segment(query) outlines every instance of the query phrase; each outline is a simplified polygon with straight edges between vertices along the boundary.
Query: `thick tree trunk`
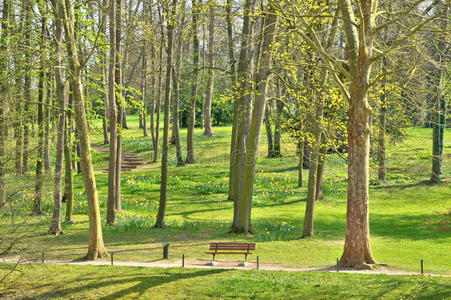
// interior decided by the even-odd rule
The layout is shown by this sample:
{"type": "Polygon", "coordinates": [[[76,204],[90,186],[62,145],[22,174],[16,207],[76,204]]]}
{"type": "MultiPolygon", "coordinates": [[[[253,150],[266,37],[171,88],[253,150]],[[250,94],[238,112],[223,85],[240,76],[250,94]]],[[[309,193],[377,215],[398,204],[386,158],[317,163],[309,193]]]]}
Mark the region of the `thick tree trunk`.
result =
{"type": "Polygon", "coordinates": [[[116,54],[117,56],[116,47],[116,4],[115,0],[112,0],[110,4],[109,20],[110,48],[108,82],[108,92],[110,131],[109,158],[108,183],[107,217],[107,224],[110,225],[115,223],[116,211],[115,206],[116,186],[117,180],[116,182],[117,152],[117,123],[118,112],[116,104],[116,92],[115,88],[116,68],[116,54]]]}
{"type": "Polygon", "coordinates": [[[214,46],[215,12],[216,0],[210,0],[209,15],[209,24],[208,28],[209,32],[208,57],[208,63],[210,68],[208,72],[207,90],[205,99],[204,110],[204,136],[212,136],[214,135],[212,127],[211,113],[212,99],[213,95],[214,77],[214,46]]]}
{"type": "Polygon", "coordinates": [[[78,57],[73,24],[74,16],[73,6],[70,0],[58,0],[58,7],[62,7],[63,13],[59,15],[63,20],[66,35],[66,44],[68,53],[69,65],[71,72],[71,82],[73,89],[75,121],[79,131],[80,147],[81,152],[80,159],[82,168],[85,190],[88,202],[89,230],[89,236],[88,251],[85,259],[92,260],[100,258],[107,254],[103,241],[99,204],[92,161],[89,134],[85,108],[82,81],[81,83],[82,71],[78,57]]]}
{"type": "Polygon", "coordinates": [[[187,149],[186,164],[195,164],[194,147],[194,133],[196,118],[196,102],[198,85],[199,63],[199,48],[198,27],[199,19],[198,15],[200,8],[202,4],[200,0],[193,0],[192,6],[192,10],[193,16],[192,15],[193,45],[193,75],[191,79],[191,97],[189,105],[189,117],[187,135],[187,149]]]}
{"type": "Polygon", "coordinates": [[[233,92],[238,95],[234,103],[233,127],[232,131],[230,171],[229,190],[229,199],[232,190],[233,192],[232,199],[234,202],[234,211],[232,229],[235,232],[239,231],[238,224],[240,196],[240,186],[242,182],[241,178],[242,162],[244,162],[245,146],[245,142],[249,128],[251,97],[249,89],[252,67],[251,61],[252,59],[252,43],[254,22],[252,19],[255,6],[255,0],[247,0],[244,4],[243,12],[244,12],[242,35],[241,36],[241,47],[237,75],[237,81],[233,92]]]}
{"type": "Polygon", "coordinates": [[[155,227],[160,228],[165,227],[165,216],[167,197],[167,188],[168,166],[169,131],[171,93],[172,65],[172,56],[174,23],[175,19],[177,0],[172,0],[170,15],[168,16],[167,25],[167,35],[168,39],[167,48],[167,67],[166,72],[165,95],[164,118],[163,145],[161,168],[161,176],[160,199],[158,213],[155,227]]]}
{"type": "Polygon", "coordinates": [[[362,25],[357,28],[352,24],[356,20],[350,0],[340,0],[340,9],[343,19],[347,42],[349,62],[350,84],[350,99],[348,137],[348,185],[346,231],[344,250],[339,263],[343,266],[352,266],[362,268],[368,268],[375,263],[370,244],[369,217],[369,159],[371,108],[368,102],[368,92],[371,70],[371,59],[372,55],[374,18],[377,11],[377,3],[371,0],[359,1],[363,17],[359,21],[362,25]]]}
{"type": "Polygon", "coordinates": [[[254,107],[252,111],[252,118],[248,138],[246,144],[245,164],[243,163],[243,170],[240,179],[242,183],[240,187],[240,197],[237,222],[234,225],[233,231],[246,234],[253,231],[251,225],[251,208],[253,187],[255,175],[255,167],[257,158],[261,129],[265,113],[267,85],[269,78],[269,72],[271,67],[272,55],[272,50],[277,23],[277,14],[275,14],[273,7],[270,2],[269,8],[264,20],[265,24],[264,35],[262,49],[261,61],[258,72],[256,76],[257,92],[255,98],[254,107]]]}

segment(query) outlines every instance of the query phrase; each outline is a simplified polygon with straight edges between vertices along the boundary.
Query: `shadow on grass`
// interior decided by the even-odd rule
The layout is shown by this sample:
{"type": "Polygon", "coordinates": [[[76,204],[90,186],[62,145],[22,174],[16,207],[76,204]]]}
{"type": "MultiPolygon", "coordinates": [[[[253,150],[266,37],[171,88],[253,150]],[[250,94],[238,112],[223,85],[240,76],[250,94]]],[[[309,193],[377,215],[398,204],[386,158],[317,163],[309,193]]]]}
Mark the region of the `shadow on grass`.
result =
{"type": "Polygon", "coordinates": [[[96,294],[99,295],[98,289],[104,289],[106,288],[114,292],[100,297],[97,299],[113,299],[125,297],[132,297],[129,295],[133,294],[133,298],[139,297],[146,293],[146,291],[157,286],[170,283],[175,281],[192,278],[227,272],[229,270],[202,270],[193,272],[179,273],[169,270],[162,270],[159,275],[145,275],[140,272],[142,274],[136,275],[115,275],[104,277],[99,277],[86,279],[86,276],[81,276],[72,282],[77,282],[75,287],[66,288],[62,287],[53,289],[51,291],[39,294],[35,294],[34,297],[46,299],[55,297],[68,296],[72,297],[80,293],[80,291],[92,295],[96,294]],[[121,285],[127,285],[127,287],[121,289],[121,285]]]}

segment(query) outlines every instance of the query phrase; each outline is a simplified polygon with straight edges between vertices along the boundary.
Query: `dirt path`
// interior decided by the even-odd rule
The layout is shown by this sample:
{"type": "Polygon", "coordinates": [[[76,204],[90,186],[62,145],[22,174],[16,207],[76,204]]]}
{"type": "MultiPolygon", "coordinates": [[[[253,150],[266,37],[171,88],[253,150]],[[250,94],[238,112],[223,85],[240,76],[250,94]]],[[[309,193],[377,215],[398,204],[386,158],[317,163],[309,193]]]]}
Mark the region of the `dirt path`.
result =
{"type": "MultiPolygon", "coordinates": [[[[211,269],[252,270],[257,268],[257,264],[253,262],[246,263],[246,266],[239,266],[240,262],[222,261],[217,261],[214,266],[209,265],[210,261],[202,260],[185,260],[185,268],[211,269]]],[[[402,275],[422,275],[418,272],[411,272],[392,269],[386,266],[381,266],[372,270],[362,270],[350,268],[340,268],[339,272],[344,273],[367,274],[402,275]]],[[[114,266],[153,267],[165,268],[182,267],[182,261],[169,262],[171,261],[156,260],[158,261],[126,262],[114,261],[114,266]]],[[[259,263],[259,270],[284,271],[306,272],[311,271],[336,272],[336,266],[313,268],[290,268],[278,266],[276,263],[259,263]]],[[[111,265],[111,261],[106,260],[92,261],[77,260],[71,261],[62,261],[50,260],[45,262],[45,264],[72,265],[111,265]]],[[[3,263],[14,264],[18,262],[19,258],[5,258],[1,260],[3,263]]],[[[23,260],[19,263],[34,264],[42,264],[42,262],[35,260],[23,260]]],[[[424,273],[424,275],[429,276],[451,277],[451,275],[445,274],[424,273]]]]}

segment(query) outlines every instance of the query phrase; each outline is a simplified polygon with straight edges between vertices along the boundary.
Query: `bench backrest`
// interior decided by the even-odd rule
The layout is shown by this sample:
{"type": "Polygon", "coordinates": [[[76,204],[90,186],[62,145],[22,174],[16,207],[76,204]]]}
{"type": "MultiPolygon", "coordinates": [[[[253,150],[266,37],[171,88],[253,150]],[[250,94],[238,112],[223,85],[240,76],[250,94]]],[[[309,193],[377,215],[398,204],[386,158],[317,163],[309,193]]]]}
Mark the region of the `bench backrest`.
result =
{"type": "Polygon", "coordinates": [[[227,250],[234,250],[245,251],[249,252],[251,250],[255,250],[255,243],[233,243],[223,242],[219,243],[210,243],[210,250],[214,251],[227,250]]]}

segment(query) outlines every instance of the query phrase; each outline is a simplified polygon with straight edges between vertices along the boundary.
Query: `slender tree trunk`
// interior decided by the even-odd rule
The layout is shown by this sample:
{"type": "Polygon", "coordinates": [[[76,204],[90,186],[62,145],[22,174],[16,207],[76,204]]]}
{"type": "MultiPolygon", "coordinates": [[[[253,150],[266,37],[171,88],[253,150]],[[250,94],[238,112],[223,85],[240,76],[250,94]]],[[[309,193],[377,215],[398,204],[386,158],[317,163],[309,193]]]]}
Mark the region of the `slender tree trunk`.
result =
{"type": "Polygon", "coordinates": [[[239,181],[243,182],[240,186],[240,197],[237,222],[233,231],[247,234],[248,232],[252,232],[251,221],[251,208],[253,187],[255,175],[255,168],[259,144],[260,134],[265,112],[266,102],[267,83],[269,79],[269,74],[271,66],[273,42],[276,31],[278,17],[270,1],[268,10],[264,20],[265,25],[260,67],[256,76],[257,92],[255,98],[254,107],[252,111],[252,118],[248,138],[246,144],[245,164],[243,164],[243,171],[239,181]]]}
{"type": "Polygon", "coordinates": [[[110,50],[109,63],[108,92],[110,131],[109,163],[108,184],[107,216],[107,224],[110,225],[115,223],[116,209],[115,210],[116,183],[117,183],[116,179],[117,171],[116,173],[117,161],[117,122],[118,111],[116,105],[116,93],[115,89],[116,67],[116,0],[111,0],[110,6],[109,19],[110,50]]]}
{"type": "MultiPolygon", "coordinates": [[[[42,214],[41,207],[42,195],[43,173],[44,151],[44,134],[45,130],[44,121],[44,104],[43,106],[45,95],[45,88],[44,84],[45,76],[44,61],[44,57],[41,57],[39,74],[38,91],[37,117],[38,123],[38,143],[37,152],[36,173],[35,196],[33,210],[32,215],[38,215],[42,214]]],[[[41,34],[40,49],[44,54],[44,42],[46,38],[46,24],[47,20],[45,16],[42,16],[41,25],[41,34]]]]}
{"type": "Polygon", "coordinates": [[[298,187],[302,187],[303,185],[303,171],[304,153],[304,138],[301,138],[298,142],[298,153],[299,157],[298,174],[298,187]]]}
{"type": "Polygon", "coordinates": [[[187,135],[187,151],[186,164],[195,164],[194,145],[194,134],[196,118],[196,102],[198,85],[199,63],[199,48],[198,27],[199,19],[198,15],[202,4],[200,0],[192,0],[192,11],[193,49],[193,75],[191,79],[191,97],[188,109],[189,111],[189,117],[187,135]]]}
{"type": "Polygon", "coordinates": [[[379,115],[379,125],[378,148],[378,154],[377,152],[378,160],[378,179],[386,183],[386,166],[385,162],[386,150],[385,143],[386,121],[387,110],[386,97],[386,89],[384,86],[383,90],[383,94],[380,96],[381,104],[379,115]]]}
{"type": "Polygon", "coordinates": [[[208,72],[207,90],[205,99],[204,112],[204,136],[212,136],[214,135],[212,127],[211,113],[212,99],[213,95],[214,77],[214,51],[215,31],[214,33],[215,25],[215,12],[216,0],[210,0],[209,15],[209,24],[208,28],[209,32],[208,57],[208,63],[210,68],[208,72]]]}
{"type": "MultiPolygon", "coordinates": [[[[233,17],[231,12],[232,0],[227,0],[226,5],[227,36],[229,61],[231,86],[233,90],[237,89],[236,83],[237,83],[236,71],[234,51],[234,45],[233,32],[232,21],[233,17]]],[[[233,117],[234,115],[233,122],[231,138],[231,142],[229,174],[229,183],[228,200],[234,201],[235,185],[234,176],[234,172],[235,161],[234,163],[235,155],[236,139],[237,123],[238,119],[234,117],[238,115],[237,108],[238,110],[238,104],[236,100],[235,100],[234,104],[233,117]]],[[[246,24],[246,15],[243,22],[243,25],[246,24]]]]}
{"type": "Polygon", "coordinates": [[[147,68],[147,60],[146,55],[144,50],[145,48],[145,43],[143,40],[143,47],[142,68],[141,84],[142,100],[142,111],[140,115],[141,122],[142,122],[141,127],[143,130],[143,135],[144,137],[148,137],[147,124],[147,109],[148,105],[147,98],[147,72],[146,74],[147,68]]]}
{"type": "MultiPolygon", "coordinates": [[[[281,122],[283,110],[283,103],[277,100],[276,105],[276,113],[274,133],[274,153],[275,157],[280,157],[282,156],[281,151],[281,122]]],[[[280,92],[281,87],[279,86],[277,87],[278,93],[278,97],[281,98],[281,90],[280,92]]]]}
{"type": "Polygon", "coordinates": [[[50,109],[48,106],[51,102],[51,100],[49,100],[53,98],[53,78],[50,72],[48,72],[47,79],[48,84],[47,85],[47,92],[45,112],[45,121],[44,148],[44,168],[46,173],[50,175],[51,169],[50,145],[50,109]]]}
{"type": "Polygon", "coordinates": [[[167,48],[167,68],[166,72],[165,95],[164,118],[163,147],[161,169],[161,176],[160,199],[158,213],[155,227],[160,228],[165,227],[165,216],[167,197],[168,156],[169,140],[169,126],[171,94],[172,64],[172,56],[174,23],[175,21],[177,0],[172,0],[170,11],[167,22],[167,35],[168,39],[167,48]]]}
{"type": "Polygon", "coordinates": [[[304,222],[303,233],[302,237],[313,237],[314,217],[314,211],[316,196],[318,165],[320,154],[322,125],[324,106],[324,88],[327,76],[325,72],[322,72],[322,77],[323,84],[320,88],[322,89],[316,93],[315,102],[315,113],[313,131],[313,137],[314,139],[312,147],[312,151],[310,159],[309,170],[308,186],[304,222]]]}
{"type": "Polygon", "coordinates": [[[100,258],[107,254],[103,241],[99,204],[92,161],[89,135],[82,84],[81,80],[82,74],[81,66],[78,57],[73,23],[74,17],[74,12],[71,0],[58,0],[58,6],[62,7],[63,13],[59,15],[62,17],[66,35],[66,44],[71,74],[71,83],[73,88],[74,106],[74,113],[77,126],[79,131],[80,147],[81,152],[80,159],[82,168],[85,190],[88,202],[89,230],[89,236],[88,251],[85,259],[92,260],[100,258]]]}
{"type": "MultiPolygon", "coordinates": [[[[62,178],[63,148],[64,144],[65,110],[66,110],[66,86],[62,68],[59,67],[55,69],[56,93],[59,109],[57,117],[58,121],[57,130],[56,153],[55,163],[53,199],[54,203],[53,212],[50,227],[48,233],[54,235],[58,235],[62,234],[61,221],[61,214],[62,196],[61,194],[62,178]]],[[[57,66],[62,66],[63,62],[63,24],[58,16],[61,15],[61,11],[55,11],[55,34],[56,50],[55,48],[56,57],[55,61],[57,66]]],[[[54,8],[56,8],[56,1],[52,1],[54,8]]]]}
{"type": "MultiPolygon", "coordinates": [[[[64,145],[64,165],[65,173],[64,180],[65,178],[64,189],[64,198],[66,202],[66,210],[65,221],[73,224],[73,214],[74,192],[73,185],[72,162],[72,148],[71,150],[72,143],[71,134],[72,130],[71,125],[72,121],[71,120],[72,118],[70,114],[67,114],[66,121],[66,133],[64,137],[65,138],[64,145]]],[[[73,103],[68,104],[72,109],[73,103]]]]}
{"type": "Polygon", "coordinates": [[[177,46],[175,54],[176,58],[175,69],[173,73],[174,104],[173,105],[173,126],[174,140],[176,147],[177,166],[184,166],[185,164],[183,157],[181,146],[180,132],[179,125],[179,113],[180,91],[179,80],[180,76],[181,64],[183,56],[183,35],[185,23],[185,13],[186,1],[183,0],[181,4],[181,11],[182,15],[177,36],[177,46]]]}
{"type": "MultiPolygon", "coordinates": [[[[115,202],[114,207],[117,212],[121,212],[121,175],[122,153],[122,137],[123,129],[127,128],[125,121],[125,102],[127,95],[122,95],[121,99],[116,98],[117,108],[118,112],[117,125],[118,130],[117,141],[116,167],[115,171],[116,171],[115,181],[116,181],[115,197],[114,198],[115,202]]],[[[122,0],[116,0],[116,7],[117,11],[116,16],[116,60],[115,83],[116,87],[122,86],[123,77],[122,66],[122,62],[124,62],[120,59],[122,52],[122,46],[121,42],[122,36],[122,27],[121,23],[122,15],[122,0]]],[[[116,91],[116,94],[121,95],[120,91],[116,91]]]]}
{"type": "Polygon", "coordinates": [[[267,106],[265,113],[265,121],[264,119],[266,132],[267,137],[268,151],[268,158],[272,158],[275,157],[274,151],[274,147],[271,128],[271,122],[270,118],[271,114],[270,112],[271,106],[271,102],[269,102],[268,101],[267,106]]]}
{"type": "Polygon", "coordinates": [[[327,147],[325,146],[324,135],[322,139],[323,141],[320,151],[318,161],[317,173],[316,192],[315,201],[318,201],[323,199],[323,180],[325,165],[325,160],[327,153],[327,147]]]}
{"type": "Polygon", "coordinates": [[[23,115],[22,106],[20,102],[21,101],[17,101],[15,108],[17,117],[17,121],[15,125],[14,131],[14,135],[16,139],[15,150],[15,172],[16,176],[20,176],[23,172],[22,164],[23,146],[23,122],[22,113],[23,115]]]}
{"type": "Polygon", "coordinates": [[[161,101],[161,97],[162,75],[162,68],[163,62],[162,64],[163,56],[164,40],[163,29],[161,29],[161,36],[159,54],[159,61],[158,84],[156,102],[156,110],[155,115],[156,113],[155,132],[154,145],[154,155],[153,162],[157,162],[158,158],[158,153],[160,148],[159,145],[159,141],[160,121],[161,101]]]}
{"type": "MultiPolygon", "coordinates": [[[[25,64],[24,77],[24,95],[25,101],[24,108],[23,135],[22,168],[23,175],[29,170],[29,153],[30,149],[29,140],[30,130],[29,123],[32,121],[30,117],[30,102],[32,101],[31,92],[31,86],[32,82],[31,73],[31,64],[25,64]]],[[[24,37],[26,50],[25,51],[25,61],[31,61],[31,28],[32,8],[31,3],[24,3],[26,12],[25,15],[25,33],[24,37]]]]}

